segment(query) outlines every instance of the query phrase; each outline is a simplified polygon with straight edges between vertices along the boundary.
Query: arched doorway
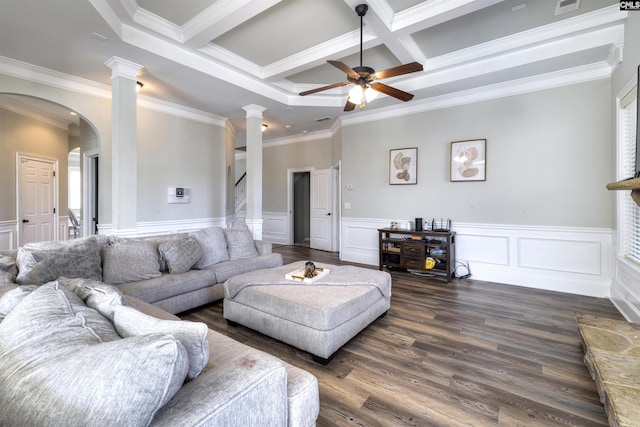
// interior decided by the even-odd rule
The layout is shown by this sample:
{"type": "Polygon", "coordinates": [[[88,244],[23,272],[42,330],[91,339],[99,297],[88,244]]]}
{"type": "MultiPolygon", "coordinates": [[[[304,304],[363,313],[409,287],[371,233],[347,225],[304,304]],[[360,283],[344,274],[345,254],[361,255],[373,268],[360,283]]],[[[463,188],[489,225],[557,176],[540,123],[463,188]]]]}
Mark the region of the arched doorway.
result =
{"type": "MultiPolygon", "coordinates": [[[[0,180],[3,184],[0,189],[0,198],[5,202],[0,205],[0,249],[8,249],[15,248],[31,240],[66,239],[70,236],[68,208],[73,204],[78,205],[77,201],[70,203],[69,184],[70,180],[69,165],[69,151],[78,148],[78,158],[82,159],[83,152],[90,150],[99,151],[99,139],[92,125],[79,115],[66,107],[44,99],[18,94],[0,93],[0,180]],[[21,196],[21,162],[27,163],[33,159],[34,163],[41,162],[54,165],[51,170],[51,181],[38,183],[44,190],[44,196],[49,203],[34,203],[35,209],[42,211],[52,210],[50,231],[39,233],[29,233],[26,227],[34,225],[25,215],[31,207],[24,196],[28,193],[29,184],[23,187],[21,196]],[[47,193],[48,186],[52,186],[53,191],[47,193]]],[[[82,212],[84,205],[84,197],[81,193],[79,207],[73,206],[82,212]]],[[[77,165],[82,177],[82,161],[77,165]]],[[[40,226],[44,231],[47,226],[40,226]]]]}

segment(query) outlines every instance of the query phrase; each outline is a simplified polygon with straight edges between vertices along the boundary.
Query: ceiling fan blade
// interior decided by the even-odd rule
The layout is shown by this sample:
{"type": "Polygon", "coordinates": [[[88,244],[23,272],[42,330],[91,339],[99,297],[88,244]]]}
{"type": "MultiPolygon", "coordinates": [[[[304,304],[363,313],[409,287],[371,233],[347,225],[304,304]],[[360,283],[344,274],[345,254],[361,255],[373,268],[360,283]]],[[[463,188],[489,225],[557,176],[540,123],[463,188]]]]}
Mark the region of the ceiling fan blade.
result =
{"type": "Polygon", "coordinates": [[[381,83],[371,83],[371,88],[377,91],[396,98],[405,102],[411,100],[414,96],[414,95],[381,83]]]}
{"type": "Polygon", "coordinates": [[[415,62],[402,65],[388,69],[377,72],[373,75],[375,79],[383,79],[395,76],[407,74],[415,72],[422,71],[423,67],[421,63],[415,62]]]}
{"type": "Polygon", "coordinates": [[[357,79],[361,76],[357,73],[351,68],[342,62],[333,60],[328,60],[327,62],[332,65],[344,72],[349,76],[350,76],[357,79]]]}
{"type": "Polygon", "coordinates": [[[344,86],[350,83],[348,82],[339,82],[341,83],[336,83],[318,88],[313,89],[299,93],[300,96],[303,96],[334,88],[344,86]]]}
{"type": "Polygon", "coordinates": [[[347,101],[345,105],[344,110],[345,111],[351,111],[355,109],[356,105],[348,100],[347,101]]]}

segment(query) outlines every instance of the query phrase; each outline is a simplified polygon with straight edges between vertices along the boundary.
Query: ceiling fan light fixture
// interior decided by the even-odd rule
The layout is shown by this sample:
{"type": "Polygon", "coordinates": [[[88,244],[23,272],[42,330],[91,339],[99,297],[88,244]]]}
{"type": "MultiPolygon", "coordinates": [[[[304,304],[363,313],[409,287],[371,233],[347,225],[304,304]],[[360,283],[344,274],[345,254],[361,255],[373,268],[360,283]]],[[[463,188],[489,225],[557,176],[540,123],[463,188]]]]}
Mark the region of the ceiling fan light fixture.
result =
{"type": "Polygon", "coordinates": [[[366,102],[370,102],[374,100],[379,94],[379,92],[375,90],[371,87],[367,87],[364,91],[364,95],[366,100],[366,102]]]}
{"type": "Polygon", "coordinates": [[[361,104],[363,100],[364,98],[365,100],[365,91],[364,91],[362,86],[358,85],[355,85],[349,92],[349,101],[352,103],[357,104],[361,104]]]}

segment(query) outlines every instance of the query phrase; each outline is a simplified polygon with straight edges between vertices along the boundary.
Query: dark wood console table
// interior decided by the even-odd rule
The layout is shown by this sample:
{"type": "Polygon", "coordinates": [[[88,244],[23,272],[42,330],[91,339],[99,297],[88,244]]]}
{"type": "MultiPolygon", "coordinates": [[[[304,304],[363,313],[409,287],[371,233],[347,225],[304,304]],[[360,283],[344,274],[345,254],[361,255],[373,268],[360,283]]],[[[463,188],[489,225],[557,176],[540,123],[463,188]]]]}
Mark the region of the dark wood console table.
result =
{"type": "Polygon", "coordinates": [[[379,269],[383,270],[385,266],[389,269],[409,269],[444,277],[448,283],[453,276],[455,265],[455,232],[449,231],[437,231],[429,230],[421,231],[381,228],[379,232],[379,269]],[[428,257],[435,261],[435,266],[427,269],[428,257]]]}

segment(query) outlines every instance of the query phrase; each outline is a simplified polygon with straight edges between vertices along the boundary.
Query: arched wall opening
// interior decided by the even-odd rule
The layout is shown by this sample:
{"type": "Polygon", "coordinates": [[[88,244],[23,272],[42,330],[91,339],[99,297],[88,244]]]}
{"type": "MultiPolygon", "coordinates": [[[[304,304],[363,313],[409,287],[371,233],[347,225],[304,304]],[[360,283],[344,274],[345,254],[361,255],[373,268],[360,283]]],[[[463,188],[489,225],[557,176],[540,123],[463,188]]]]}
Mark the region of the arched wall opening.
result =
{"type": "MultiPolygon", "coordinates": [[[[46,240],[50,237],[60,241],[72,237],[69,218],[69,153],[75,148],[79,149],[79,159],[85,153],[92,153],[97,157],[101,150],[101,138],[99,129],[82,110],[82,103],[66,102],[74,97],[52,96],[54,100],[17,90],[3,90],[0,80],[0,183],[0,201],[0,249],[13,249],[25,243],[29,239],[46,240]],[[55,178],[51,180],[54,186],[51,204],[55,211],[52,223],[49,231],[39,233],[47,236],[39,238],[23,229],[25,208],[24,197],[20,197],[21,169],[17,157],[40,160],[54,164],[55,178]]],[[[86,201],[82,200],[80,214],[86,201]]],[[[80,174],[84,173],[80,160],[80,174]]],[[[23,195],[28,193],[23,188],[23,195]]]]}

